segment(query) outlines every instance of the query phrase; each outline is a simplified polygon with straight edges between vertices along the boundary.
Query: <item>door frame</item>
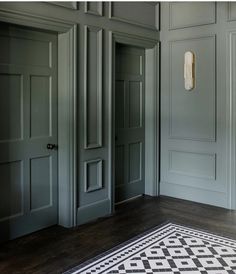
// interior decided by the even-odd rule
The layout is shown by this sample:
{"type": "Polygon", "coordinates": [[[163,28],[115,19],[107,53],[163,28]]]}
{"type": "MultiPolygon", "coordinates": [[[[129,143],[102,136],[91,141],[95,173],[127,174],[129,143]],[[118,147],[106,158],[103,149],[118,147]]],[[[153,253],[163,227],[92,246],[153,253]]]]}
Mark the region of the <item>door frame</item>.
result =
{"type": "Polygon", "coordinates": [[[77,163],[76,159],[77,143],[77,134],[76,130],[77,126],[77,101],[76,97],[77,85],[76,79],[77,79],[77,24],[72,22],[28,14],[18,11],[13,11],[6,9],[2,9],[0,12],[0,22],[5,22],[38,29],[53,31],[58,34],[58,148],[59,146],[58,155],[58,224],[67,227],[71,227],[76,226],[76,213],[77,209],[76,194],[76,180],[77,176],[76,171],[77,163]]]}
{"type": "Polygon", "coordinates": [[[235,109],[236,98],[234,78],[235,68],[234,70],[235,64],[235,60],[234,47],[236,39],[236,32],[233,28],[232,30],[227,31],[227,37],[226,44],[227,42],[226,64],[226,87],[227,93],[226,102],[228,110],[226,114],[227,120],[227,151],[226,155],[227,159],[226,158],[227,166],[227,183],[228,208],[236,211],[236,168],[235,170],[236,162],[236,137],[235,139],[236,133],[236,107],[235,109]]]}
{"type": "Polygon", "coordinates": [[[109,82],[109,101],[108,142],[108,147],[109,153],[108,157],[109,183],[109,197],[111,202],[110,209],[111,214],[114,213],[115,199],[115,141],[115,94],[114,96],[115,88],[115,68],[116,44],[120,43],[132,46],[141,47],[145,49],[145,194],[152,196],[159,196],[159,41],[125,33],[109,31],[109,76],[108,74],[109,82]],[[146,105],[152,103],[148,109],[146,105]]]}

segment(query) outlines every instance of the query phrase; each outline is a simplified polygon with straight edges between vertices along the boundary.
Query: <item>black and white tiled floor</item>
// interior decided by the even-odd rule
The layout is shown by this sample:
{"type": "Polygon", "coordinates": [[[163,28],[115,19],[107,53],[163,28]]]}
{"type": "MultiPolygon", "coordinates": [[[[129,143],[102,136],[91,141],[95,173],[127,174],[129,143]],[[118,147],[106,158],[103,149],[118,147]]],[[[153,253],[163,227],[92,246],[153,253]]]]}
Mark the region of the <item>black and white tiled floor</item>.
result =
{"type": "Polygon", "coordinates": [[[232,274],[236,273],[236,241],[198,230],[192,229],[187,227],[169,223],[159,228],[153,229],[89,261],[79,266],[72,269],[65,273],[82,274],[138,274],[142,273],[147,274],[154,274],[152,273],[164,274],[232,274]]]}

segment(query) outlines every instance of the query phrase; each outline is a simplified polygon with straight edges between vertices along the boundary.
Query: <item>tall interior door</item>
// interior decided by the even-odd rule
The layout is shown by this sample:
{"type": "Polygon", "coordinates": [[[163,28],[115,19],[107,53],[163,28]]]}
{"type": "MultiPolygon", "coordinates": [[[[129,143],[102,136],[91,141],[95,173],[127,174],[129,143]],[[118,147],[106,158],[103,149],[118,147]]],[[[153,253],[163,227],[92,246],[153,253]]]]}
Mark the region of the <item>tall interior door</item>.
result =
{"type": "Polygon", "coordinates": [[[134,197],[143,194],[145,186],[145,167],[144,163],[145,147],[145,98],[144,94],[145,82],[145,70],[144,66],[145,62],[145,53],[144,49],[130,46],[126,46],[121,44],[117,44],[116,49],[116,58],[115,105],[115,190],[115,202],[117,203],[134,197]]]}
{"type": "Polygon", "coordinates": [[[26,29],[1,23],[0,34],[0,157],[0,241],[11,239],[57,223],[57,151],[52,146],[47,148],[47,144],[57,144],[57,35],[50,33],[26,29]]]}

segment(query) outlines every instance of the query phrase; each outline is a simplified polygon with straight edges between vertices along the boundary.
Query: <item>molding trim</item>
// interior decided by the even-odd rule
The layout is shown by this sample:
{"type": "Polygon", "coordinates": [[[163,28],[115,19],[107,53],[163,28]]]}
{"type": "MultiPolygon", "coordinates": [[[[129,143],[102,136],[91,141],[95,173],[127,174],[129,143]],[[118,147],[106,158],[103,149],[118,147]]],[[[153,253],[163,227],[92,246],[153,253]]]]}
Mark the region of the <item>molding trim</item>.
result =
{"type": "Polygon", "coordinates": [[[50,17],[50,18],[33,14],[29,14],[24,12],[18,11],[13,11],[9,9],[1,9],[0,12],[0,21],[2,21],[8,23],[16,24],[26,26],[38,28],[48,30],[55,31],[59,33],[64,33],[70,30],[75,24],[74,22],[70,21],[61,20],[54,18],[50,17]]]}
{"type": "MultiPolygon", "coordinates": [[[[193,141],[210,142],[215,142],[216,140],[216,66],[214,62],[215,71],[214,69],[214,98],[213,102],[214,116],[214,128],[212,133],[212,137],[206,138],[180,136],[174,136],[172,133],[172,84],[170,80],[169,85],[169,122],[169,139],[189,140],[193,141]]],[[[176,42],[193,41],[198,40],[209,39],[214,39],[214,44],[216,50],[216,47],[216,37],[215,35],[212,35],[208,36],[196,37],[190,38],[186,38],[175,40],[173,40],[169,41],[169,71],[170,79],[172,79],[172,73],[171,69],[172,65],[171,52],[172,48],[172,44],[176,42]]],[[[216,51],[214,53],[215,57],[214,60],[216,60],[216,51]]]]}
{"type": "Polygon", "coordinates": [[[159,42],[159,40],[146,38],[140,36],[127,33],[115,32],[109,31],[111,32],[109,32],[112,37],[113,40],[117,43],[121,43],[129,45],[141,47],[147,49],[151,49],[155,47],[159,42]]]}
{"type": "Polygon", "coordinates": [[[94,191],[99,190],[103,188],[102,184],[103,172],[103,160],[99,158],[99,159],[92,160],[86,161],[84,163],[84,191],[87,193],[94,191]],[[97,171],[97,178],[98,184],[91,187],[88,184],[88,169],[91,164],[96,164],[98,170],[97,171]]]}
{"type": "Polygon", "coordinates": [[[200,203],[213,205],[218,207],[222,207],[226,208],[227,206],[227,193],[210,189],[206,189],[198,188],[192,186],[176,184],[164,181],[160,182],[161,195],[170,196],[176,198],[188,200],[198,202],[200,203]]]}
{"type": "Polygon", "coordinates": [[[102,84],[103,64],[102,48],[103,44],[103,29],[101,28],[85,25],[84,28],[84,149],[91,149],[98,148],[102,147],[102,84]],[[98,84],[96,93],[97,99],[97,125],[96,123],[97,131],[97,139],[96,143],[89,143],[88,138],[88,82],[88,52],[89,42],[88,33],[89,31],[97,33],[97,69],[96,67],[97,73],[97,78],[98,84]]]}
{"type": "Polygon", "coordinates": [[[66,1],[62,2],[58,1],[48,1],[47,3],[54,5],[55,5],[65,8],[76,10],[78,9],[78,2],[76,1],[66,1]]]}
{"type": "MultiPolygon", "coordinates": [[[[155,11],[156,23],[155,21],[156,26],[149,25],[147,24],[143,24],[136,21],[126,19],[118,17],[116,17],[113,15],[113,11],[114,5],[113,7],[114,2],[109,2],[109,19],[121,22],[130,24],[136,26],[142,27],[147,29],[156,30],[156,31],[159,30],[159,20],[156,19],[159,17],[159,3],[155,3],[155,11]]],[[[151,3],[147,3],[145,4],[150,4],[151,6],[151,3]]]]}
{"type": "Polygon", "coordinates": [[[188,28],[193,27],[197,27],[206,25],[215,24],[216,22],[216,3],[211,3],[214,4],[213,14],[214,20],[210,21],[206,21],[201,23],[195,24],[185,24],[178,26],[174,26],[172,20],[172,11],[173,5],[178,4],[178,2],[170,2],[169,5],[169,30],[174,30],[188,28]]]}
{"type": "Polygon", "coordinates": [[[236,16],[234,17],[232,17],[231,8],[232,3],[230,2],[228,2],[227,5],[227,21],[235,21],[236,20],[236,16]]]}
{"type": "Polygon", "coordinates": [[[153,116],[157,118],[154,119],[153,132],[154,136],[153,137],[154,143],[153,145],[155,149],[154,156],[152,157],[151,162],[153,165],[153,169],[152,180],[145,182],[148,186],[152,193],[149,193],[149,195],[156,196],[158,195],[158,176],[159,172],[155,169],[159,169],[158,158],[159,142],[158,125],[159,103],[159,90],[158,65],[157,63],[159,59],[159,41],[150,39],[145,39],[141,37],[123,33],[109,31],[109,76],[108,74],[109,82],[109,92],[108,103],[109,107],[108,112],[108,173],[109,183],[108,187],[110,203],[110,212],[112,213],[114,210],[114,204],[115,178],[114,174],[115,166],[115,127],[114,129],[115,121],[115,100],[114,96],[115,84],[115,53],[116,43],[121,43],[144,48],[146,50],[152,50],[155,57],[154,60],[154,80],[150,76],[151,85],[154,85],[155,94],[156,98],[153,98],[156,107],[153,110],[153,116]]]}
{"type": "Polygon", "coordinates": [[[58,69],[63,77],[58,77],[59,84],[58,85],[58,143],[59,147],[58,154],[58,171],[59,213],[59,224],[66,227],[72,227],[76,225],[77,201],[76,188],[77,180],[77,176],[76,172],[77,168],[77,155],[76,151],[77,147],[77,134],[76,130],[77,126],[77,97],[76,99],[77,90],[77,25],[72,22],[59,20],[5,9],[6,10],[0,10],[0,21],[25,26],[59,32],[58,33],[58,50],[64,53],[61,61],[64,65],[60,65],[60,57],[58,61],[58,69]]]}
{"type": "Polygon", "coordinates": [[[87,14],[89,14],[97,16],[103,16],[103,2],[96,2],[98,5],[97,11],[93,11],[89,9],[89,6],[90,2],[84,2],[84,12],[87,14]]]}
{"type": "Polygon", "coordinates": [[[75,25],[67,33],[59,35],[59,42],[62,38],[62,43],[66,43],[65,47],[63,51],[66,56],[66,61],[62,56],[61,65],[60,63],[60,57],[58,61],[59,66],[58,70],[61,70],[60,78],[58,82],[59,83],[58,94],[58,111],[59,139],[58,137],[59,145],[59,180],[58,178],[59,186],[59,224],[64,226],[71,227],[76,225],[77,195],[77,116],[77,25],[75,25]],[[67,207],[62,204],[66,202],[67,207]],[[67,125],[67,129],[65,129],[65,125],[67,125]],[[64,93],[66,89],[67,94],[64,93]]]}

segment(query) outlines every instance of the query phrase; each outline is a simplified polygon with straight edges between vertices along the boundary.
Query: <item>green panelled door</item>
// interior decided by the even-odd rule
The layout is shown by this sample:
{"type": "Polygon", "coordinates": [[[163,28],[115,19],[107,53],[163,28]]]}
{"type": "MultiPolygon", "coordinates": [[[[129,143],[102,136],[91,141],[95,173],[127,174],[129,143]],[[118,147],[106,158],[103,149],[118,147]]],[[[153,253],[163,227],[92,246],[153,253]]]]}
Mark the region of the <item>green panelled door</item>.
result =
{"type": "Polygon", "coordinates": [[[126,200],[144,193],[144,188],[145,170],[144,166],[145,144],[145,125],[144,108],[145,104],[144,99],[144,90],[145,86],[144,79],[145,70],[144,66],[145,62],[145,54],[144,49],[117,44],[116,51],[116,75],[115,98],[115,133],[116,137],[115,150],[115,202],[117,203],[126,200]]]}
{"type": "Polygon", "coordinates": [[[57,150],[47,148],[47,144],[57,144],[57,35],[38,31],[34,31],[13,26],[1,24],[0,35],[0,133],[0,241],[11,239],[57,223],[57,150]]]}

